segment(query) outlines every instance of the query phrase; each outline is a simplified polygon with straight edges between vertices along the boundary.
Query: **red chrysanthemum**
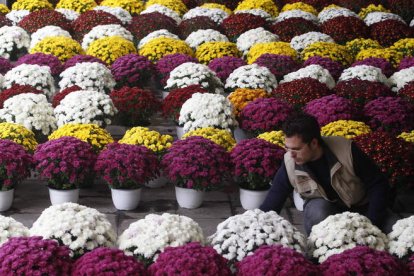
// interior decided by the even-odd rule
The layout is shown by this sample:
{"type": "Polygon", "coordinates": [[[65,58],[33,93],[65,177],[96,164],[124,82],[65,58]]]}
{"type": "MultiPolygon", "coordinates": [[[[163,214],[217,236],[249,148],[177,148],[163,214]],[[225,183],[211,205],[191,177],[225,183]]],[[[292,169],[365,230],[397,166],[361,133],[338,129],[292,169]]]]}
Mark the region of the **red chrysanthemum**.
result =
{"type": "Polygon", "coordinates": [[[400,21],[389,19],[391,20],[386,20],[373,24],[369,27],[370,33],[371,38],[378,41],[382,46],[386,47],[390,46],[397,41],[401,39],[407,38],[411,36],[412,32],[408,25],[400,21]]]}
{"type": "Polygon", "coordinates": [[[401,16],[406,22],[410,22],[414,17],[414,1],[412,0],[387,0],[387,3],[388,7],[392,12],[397,14],[401,16]]]}
{"type": "Polygon", "coordinates": [[[82,88],[78,86],[74,85],[67,88],[54,95],[52,102],[52,105],[54,108],[60,104],[61,100],[63,100],[64,99],[66,95],[71,94],[69,93],[77,91],[82,90],[82,88]]]}
{"type": "Polygon", "coordinates": [[[409,82],[411,83],[407,83],[403,88],[399,90],[399,95],[409,101],[414,104],[414,82],[409,82]]]}
{"type": "Polygon", "coordinates": [[[161,29],[165,29],[172,33],[177,34],[178,30],[175,20],[168,16],[157,12],[143,14],[136,16],[134,16],[128,28],[129,30],[134,36],[138,40],[140,40],[146,36],[150,33],[161,29]]]}
{"type": "Polygon", "coordinates": [[[306,33],[311,32],[319,32],[319,27],[314,23],[308,20],[301,18],[295,17],[297,18],[289,18],[279,22],[273,24],[269,26],[269,30],[273,33],[279,36],[281,40],[286,42],[290,42],[293,37],[306,33]]]}
{"type": "Polygon", "coordinates": [[[241,13],[239,14],[233,14],[224,19],[220,26],[225,34],[231,41],[235,42],[239,35],[249,30],[257,28],[266,26],[266,20],[260,16],[255,15],[247,13],[241,13]]]}
{"type": "Polygon", "coordinates": [[[84,35],[88,33],[94,27],[100,25],[117,24],[122,25],[122,22],[115,16],[109,13],[102,11],[90,10],[81,14],[77,19],[72,22],[73,31],[73,35],[76,40],[82,41],[84,35]]]}
{"type": "Polygon", "coordinates": [[[25,85],[15,84],[11,86],[11,88],[3,90],[0,94],[0,109],[3,108],[4,102],[8,99],[14,96],[21,94],[26,93],[43,94],[43,92],[30,85],[25,85]]]}
{"type": "MultiPolygon", "coordinates": [[[[298,2],[301,2],[312,6],[318,10],[322,10],[324,6],[325,7],[333,3],[332,2],[331,0],[282,0],[283,4],[290,4],[298,2]]],[[[282,6],[281,4],[280,6],[282,6]]]]}
{"type": "Polygon", "coordinates": [[[193,32],[202,29],[211,29],[219,31],[221,31],[221,30],[218,24],[213,21],[213,20],[206,16],[200,16],[196,17],[184,20],[179,24],[180,38],[185,39],[193,32]]]}
{"type": "Polygon", "coordinates": [[[0,15],[0,28],[4,26],[10,26],[14,25],[11,23],[13,22],[9,20],[5,15],[1,14],[0,15]]]}
{"type": "Polygon", "coordinates": [[[62,14],[56,11],[47,9],[43,9],[41,10],[32,12],[21,20],[18,25],[19,26],[27,31],[27,32],[32,33],[36,32],[37,30],[46,26],[51,25],[57,26],[67,31],[71,32],[71,22],[62,14]]]}
{"type": "Polygon", "coordinates": [[[326,21],[321,25],[321,29],[323,33],[330,35],[337,43],[343,44],[354,39],[359,38],[364,38],[368,37],[369,31],[367,26],[364,21],[359,18],[350,16],[347,17],[343,16],[339,16],[332,19],[326,21]]]}
{"type": "Polygon", "coordinates": [[[367,7],[368,5],[372,4],[376,5],[383,4],[381,0],[351,0],[353,1],[347,0],[335,0],[336,4],[340,6],[351,10],[357,13],[361,10],[361,8],[367,7]]]}

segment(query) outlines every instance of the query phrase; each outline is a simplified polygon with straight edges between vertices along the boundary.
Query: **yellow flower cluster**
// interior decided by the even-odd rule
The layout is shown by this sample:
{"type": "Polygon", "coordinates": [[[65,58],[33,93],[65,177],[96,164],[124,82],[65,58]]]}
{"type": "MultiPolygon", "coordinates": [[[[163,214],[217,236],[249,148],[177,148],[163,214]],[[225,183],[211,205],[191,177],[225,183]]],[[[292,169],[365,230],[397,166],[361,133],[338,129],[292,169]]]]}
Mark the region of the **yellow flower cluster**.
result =
{"type": "Polygon", "coordinates": [[[4,122],[5,123],[0,123],[0,139],[4,139],[11,140],[20,145],[24,147],[27,151],[32,152],[36,149],[37,145],[37,142],[35,138],[35,134],[30,130],[21,125],[12,123],[4,122]]]}
{"type": "Polygon", "coordinates": [[[128,54],[137,53],[137,50],[132,42],[122,37],[118,36],[112,36],[108,37],[103,37],[92,42],[89,46],[86,52],[87,55],[90,55],[98,58],[110,65],[118,58],[128,54]]]}
{"type": "Polygon", "coordinates": [[[96,152],[100,151],[108,144],[114,142],[114,141],[110,134],[104,129],[95,124],[66,124],[57,129],[53,133],[49,135],[48,139],[52,140],[60,138],[64,136],[69,136],[77,138],[81,140],[90,144],[96,152]]]}
{"type": "Polygon", "coordinates": [[[321,135],[324,136],[341,136],[350,139],[360,135],[370,133],[371,131],[370,127],[364,123],[362,122],[350,120],[337,120],[326,125],[321,128],[321,135]]]}
{"type": "Polygon", "coordinates": [[[381,4],[377,5],[371,4],[366,7],[361,9],[358,15],[361,19],[365,19],[365,18],[369,13],[376,12],[391,12],[391,11],[387,9],[383,6],[381,4]]]}
{"type": "Polygon", "coordinates": [[[400,138],[401,138],[408,142],[414,143],[414,130],[410,132],[403,132],[397,137],[400,138]]]}
{"type": "Polygon", "coordinates": [[[236,117],[238,115],[245,106],[252,101],[259,98],[265,98],[269,97],[268,93],[263,89],[252,89],[242,88],[238,88],[228,96],[229,101],[230,101],[234,108],[233,111],[236,117]]]}
{"type": "Polygon", "coordinates": [[[322,9],[321,12],[324,11],[331,9],[337,9],[342,8],[342,7],[335,4],[331,4],[327,6],[322,9]]]}
{"type": "Polygon", "coordinates": [[[14,2],[12,6],[12,10],[28,10],[31,12],[40,10],[45,9],[53,9],[53,5],[46,0],[19,0],[15,2],[14,2]]]}
{"type": "Polygon", "coordinates": [[[145,127],[134,127],[127,131],[121,140],[119,140],[119,143],[125,144],[140,145],[144,146],[149,149],[158,154],[162,154],[171,147],[173,141],[173,137],[169,135],[162,135],[158,132],[145,127]]]}
{"type": "Polygon", "coordinates": [[[157,61],[163,57],[170,54],[174,54],[178,53],[185,54],[192,56],[194,55],[193,51],[190,46],[183,41],[182,40],[164,37],[159,37],[151,40],[147,43],[139,50],[139,54],[145,56],[152,61],[157,61]]]}
{"type": "Polygon", "coordinates": [[[390,48],[391,49],[396,51],[402,54],[404,58],[405,57],[410,57],[414,56],[414,38],[404,38],[406,39],[401,39],[394,43],[390,48]]]}
{"type": "Polygon", "coordinates": [[[313,14],[317,16],[318,15],[318,11],[312,6],[308,4],[301,2],[295,2],[297,3],[288,4],[284,5],[281,11],[282,12],[293,10],[300,10],[313,14]]]}
{"type": "Polygon", "coordinates": [[[368,49],[381,49],[382,47],[376,40],[360,38],[359,38],[346,42],[345,46],[351,54],[355,57],[360,51],[368,49]]]}
{"type": "Polygon", "coordinates": [[[5,5],[4,4],[0,4],[0,14],[6,14],[10,12],[9,8],[5,5]]]}
{"type": "Polygon", "coordinates": [[[188,10],[185,4],[180,0],[148,0],[145,7],[147,8],[152,5],[157,4],[162,5],[174,11],[180,15],[181,16],[183,16],[188,10]]]}
{"type": "Polygon", "coordinates": [[[132,15],[136,15],[140,14],[143,10],[144,9],[144,5],[142,1],[138,0],[105,0],[100,3],[101,6],[116,7],[120,7],[126,10],[132,15]]]}
{"type": "Polygon", "coordinates": [[[240,2],[236,8],[235,11],[243,10],[260,9],[268,13],[273,17],[279,16],[278,15],[278,8],[274,2],[273,0],[245,0],[241,2],[240,2]]]}
{"type": "Polygon", "coordinates": [[[201,8],[214,9],[220,9],[224,11],[230,15],[232,14],[232,10],[228,8],[224,5],[215,3],[206,3],[200,6],[201,8]]]}
{"type": "Polygon", "coordinates": [[[397,67],[400,62],[403,58],[403,55],[399,52],[395,50],[389,48],[386,48],[382,49],[371,49],[363,50],[358,53],[356,57],[356,60],[361,60],[372,57],[379,58],[383,58],[387,60],[389,62],[395,67],[397,67]]]}
{"type": "Polygon", "coordinates": [[[284,142],[285,136],[282,130],[277,130],[279,131],[275,131],[265,132],[257,136],[257,138],[262,139],[277,145],[281,147],[284,147],[284,142]]]}
{"type": "Polygon", "coordinates": [[[94,8],[98,4],[93,0],[60,0],[56,6],[56,8],[61,8],[73,10],[79,13],[82,13],[90,10],[94,8]]]}
{"type": "Polygon", "coordinates": [[[258,43],[252,46],[249,50],[247,56],[247,60],[248,64],[251,64],[255,62],[261,55],[266,54],[286,55],[291,57],[296,60],[298,58],[296,50],[291,47],[289,43],[285,42],[267,42],[265,43],[258,43]]]}
{"type": "Polygon", "coordinates": [[[353,58],[345,46],[344,46],[329,42],[317,42],[307,46],[302,52],[304,62],[311,57],[316,56],[324,57],[329,58],[335,61],[339,62],[345,66],[349,65],[353,62],[353,58]]]}
{"type": "Polygon", "coordinates": [[[203,127],[205,128],[201,128],[193,130],[184,134],[182,138],[183,139],[193,136],[200,136],[210,140],[213,142],[229,151],[235,146],[236,142],[232,135],[229,131],[221,129],[217,129],[212,127],[203,127]]]}
{"type": "Polygon", "coordinates": [[[196,51],[195,56],[199,61],[200,63],[207,64],[213,59],[228,56],[240,57],[242,55],[240,51],[238,49],[236,44],[231,42],[223,42],[219,41],[221,42],[208,42],[204,43],[198,47],[196,51]]]}
{"type": "Polygon", "coordinates": [[[70,38],[62,36],[57,36],[55,37],[47,37],[43,39],[39,42],[30,50],[30,54],[36,53],[40,53],[49,54],[56,56],[61,62],[64,62],[70,58],[76,55],[81,54],[85,54],[80,44],[76,41],[70,38]]]}

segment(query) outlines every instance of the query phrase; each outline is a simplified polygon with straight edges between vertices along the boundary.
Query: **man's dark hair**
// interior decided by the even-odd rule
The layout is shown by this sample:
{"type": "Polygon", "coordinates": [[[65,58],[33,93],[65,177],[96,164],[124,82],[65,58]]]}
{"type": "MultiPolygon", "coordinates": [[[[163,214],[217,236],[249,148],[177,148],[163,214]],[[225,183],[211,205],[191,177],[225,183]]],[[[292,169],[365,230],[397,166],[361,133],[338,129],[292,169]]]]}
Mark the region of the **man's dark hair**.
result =
{"type": "Polygon", "coordinates": [[[282,129],[286,137],[291,137],[296,135],[300,137],[304,143],[309,144],[315,137],[320,144],[322,144],[322,140],[320,132],[320,127],[315,117],[311,115],[304,113],[295,113],[288,117],[283,124],[282,129]]]}

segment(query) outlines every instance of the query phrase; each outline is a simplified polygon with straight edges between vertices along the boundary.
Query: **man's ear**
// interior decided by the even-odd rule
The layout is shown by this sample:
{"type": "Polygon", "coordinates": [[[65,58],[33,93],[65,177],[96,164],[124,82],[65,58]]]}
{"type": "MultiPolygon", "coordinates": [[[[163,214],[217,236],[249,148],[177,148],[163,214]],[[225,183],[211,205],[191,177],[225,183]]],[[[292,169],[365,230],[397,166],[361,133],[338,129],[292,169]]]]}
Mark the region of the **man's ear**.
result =
{"type": "Polygon", "coordinates": [[[310,143],[311,147],[314,148],[318,146],[319,144],[318,140],[315,138],[313,138],[310,143]]]}

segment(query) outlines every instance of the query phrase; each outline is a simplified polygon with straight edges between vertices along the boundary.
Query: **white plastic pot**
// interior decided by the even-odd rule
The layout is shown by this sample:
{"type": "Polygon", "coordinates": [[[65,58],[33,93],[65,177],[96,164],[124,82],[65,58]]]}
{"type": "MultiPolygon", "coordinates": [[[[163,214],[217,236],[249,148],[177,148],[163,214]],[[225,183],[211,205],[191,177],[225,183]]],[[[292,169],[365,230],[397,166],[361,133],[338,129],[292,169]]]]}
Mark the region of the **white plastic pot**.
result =
{"type": "Polygon", "coordinates": [[[178,203],[181,208],[194,209],[200,207],[203,201],[205,192],[203,191],[198,191],[193,189],[183,188],[175,186],[176,198],[178,203]]]}
{"type": "Polygon", "coordinates": [[[294,204],[297,210],[299,211],[303,211],[304,207],[303,208],[304,204],[304,201],[300,195],[295,191],[293,191],[293,196],[294,204]]]}
{"type": "Polygon", "coordinates": [[[52,205],[56,205],[68,202],[77,203],[79,199],[79,189],[64,190],[60,190],[49,188],[49,194],[52,205]]]}
{"type": "Polygon", "coordinates": [[[113,189],[111,188],[112,201],[117,210],[132,210],[136,209],[139,204],[141,197],[141,188],[137,189],[113,189]]]}
{"type": "Polygon", "coordinates": [[[180,126],[176,126],[176,130],[177,138],[180,139],[181,139],[184,134],[185,134],[184,129],[184,128],[180,126]]]}
{"type": "Polygon", "coordinates": [[[11,206],[13,202],[14,194],[14,189],[9,189],[11,190],[4,191],[0,191],[0,212],[6,211],[6,210],[10,209],[11,206]]]}
{"type": "Polygon", "coordinates": [[[234,129],[233,134],[236,141],[238,143],[243,140],[250,139],[255,137],[253,133],[244,130],[238,127],[234,129]]]}
{"type": "Polygon", "coordinates": [[[244,188],[240,188],[240,200],[242,207],[246,210],[250,210],[254,209],[259,208],[265,199],[269,190],[260,191],[243,189],[244,188]]]}
{"type": "Polygon", "coordinates": [[[166,178],[162,173],[161,175],[154,179],[145,183],[145,186],[151,188],[160,188],[165,186],[168,182],[168,178],[166,178]]]}

